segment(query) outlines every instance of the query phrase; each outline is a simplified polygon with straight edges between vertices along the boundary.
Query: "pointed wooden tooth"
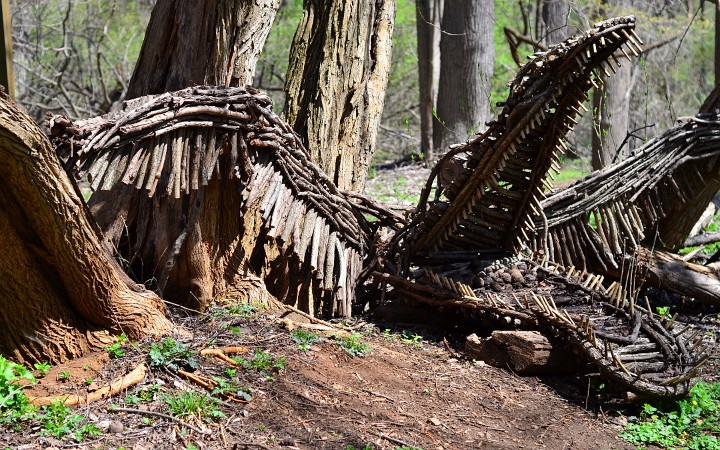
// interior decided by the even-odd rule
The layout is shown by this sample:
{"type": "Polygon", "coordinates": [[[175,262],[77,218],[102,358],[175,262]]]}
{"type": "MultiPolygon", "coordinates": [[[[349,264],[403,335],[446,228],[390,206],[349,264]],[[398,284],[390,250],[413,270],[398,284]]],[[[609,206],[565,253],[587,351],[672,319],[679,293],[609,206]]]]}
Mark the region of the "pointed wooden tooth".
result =
{"type": "Polygon", "coordinates": [[[589,112],[589,110],[586,106],[585,107],[583,102],[578,102],[577,106],[578,105],[584,112],[589,112]]]}
{"type": "Polygon", "coordinates": [[[631,36],[641,45],[644,45],[644,43],[637,33],[636,33],[635,29],[631,29],[630,32],[631,36]]]}
{"type": "Polygon", "coordinates": [[[623,54],[628,61],[630,61],[631,58],[630,57],[625,50],[623,46],[620,46],[619,49],[623,54]]]}
{"type": "Polygon", "coordinates": [[[607,78],[611,77],[611,75],[604,64],[601,63],[600,66],[602,68],[603,72],[607,78]]]}
{"type": "Polygon", "coordinates": [[[619,40],[621,40],[621,36],[616,32],[615,31],[611,32],[611,35],[615,38],[619,40]]]}
{"type": "Polygon", "coordinates": [[[638,52],[632,44],[632,41],[628,40],[625,44],[625,45],[631,52],[636,57],[640,56],[639,55],[638,52]]]}
{"type": "Polygon", "coordinates": [[[596,44],[594,41],[592,44],[592,52],[593,54],[597,54],[598,53],[596,44]]]}
{"type": "Polygon", "coordinates": [[[571,265],[567,268],[566,275],[564,275],[568,278],[571,278],[574,272],[574,265],[571,265]]]}
{"type": "MultiPolygon", "coordinates": [[[[609,69],[613,72],[611,73],[615,74],[617,73],[616,69],[610,62],[610,60],[607,60],[605,63],[609,69]]],[[[610,74],[607,74],[607,70],[606,72],[607,76],[610,76],[610,74]]]]}
{"type": "Polygon", "coordinates": [[[650,319],[653,319],[654,317],[651,306],[649,302],[649,299],[646,295],[644,298],[647,310],[647,314],[649,315],[650,319]]]}

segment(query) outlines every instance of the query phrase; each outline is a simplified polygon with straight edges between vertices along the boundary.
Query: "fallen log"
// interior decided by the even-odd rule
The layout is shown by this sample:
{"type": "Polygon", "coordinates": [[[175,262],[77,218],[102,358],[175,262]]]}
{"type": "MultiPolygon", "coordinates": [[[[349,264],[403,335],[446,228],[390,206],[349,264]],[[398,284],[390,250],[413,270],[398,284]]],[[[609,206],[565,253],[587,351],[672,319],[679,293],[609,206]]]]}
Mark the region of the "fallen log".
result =
{"type": "Polygon", "coordinates": [[[550,342],[547,338],[537,331],[529,331],[515,330],[501,331],[493,331],[490,337],[481,340],[475,333],[467,337],[465,351],[468,357],[483,361],[490,365],[501,368],[510,368],[513,372],[523,375],[564,374],[577,372],[585,366],[579,358],[563,346],[550,342]]]}

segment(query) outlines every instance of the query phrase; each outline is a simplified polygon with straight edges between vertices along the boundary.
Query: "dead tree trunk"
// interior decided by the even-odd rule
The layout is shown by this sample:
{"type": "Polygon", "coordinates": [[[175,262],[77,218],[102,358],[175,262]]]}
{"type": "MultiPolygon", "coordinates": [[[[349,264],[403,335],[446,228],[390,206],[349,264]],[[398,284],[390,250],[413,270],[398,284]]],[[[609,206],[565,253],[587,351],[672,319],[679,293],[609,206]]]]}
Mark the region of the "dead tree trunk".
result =
{"type": "Polygon", "coordinates": [[[252,85],[256,62],[261,52],[275,16],[280,0],[237,0],[223,1],[205,0],[197,2],[170,0],[159,0],[152,13],[139,59],[128,88],[127,99],[182,89],[187,87],[200,85],[239,86],[252,85]]]}
{"type": "Polygon", "coordinates": [[[163,316],[164,306],[158,297],[131,283],[103,246],[81,197],[61,166],[42,130],[5,97],[0,102],[0,237],[3,256],[0,260],[0,329],[0,353],[21,362],[46,361],[61,362],[104,347],[113,341],[111,334],[125,333],[135,340],[146,333],[160,334],[170,330],[171,325],[163,316]]]}
{"type": "Polygon", "coordinates": [[[302,138],[313,159],[340,189],[362,192],[374,150],[376,134],[382,112],[390,62],[395,5],[395,0],[327,0],[305,0],[303,17],[294,38],[285,88],[287,99],[284,113],[286,119],[302,138]]]}

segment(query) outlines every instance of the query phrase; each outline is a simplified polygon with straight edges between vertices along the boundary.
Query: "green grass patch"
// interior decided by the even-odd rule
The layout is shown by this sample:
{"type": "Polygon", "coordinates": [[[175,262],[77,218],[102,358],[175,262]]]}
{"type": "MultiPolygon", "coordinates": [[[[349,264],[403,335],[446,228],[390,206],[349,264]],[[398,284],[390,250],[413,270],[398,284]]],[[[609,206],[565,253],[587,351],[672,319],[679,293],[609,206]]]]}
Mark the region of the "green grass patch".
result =
{"type": "Polygon", "coordinates": [[[225,414],[219,409],[220,401],[210,395],[194,392],[196,391],[181,391],[168,393],[162,396],[162,400],[167,406],[169,414],[179,418],[194,417],[209,422],[220,419],[225,417],[225,414]]]}

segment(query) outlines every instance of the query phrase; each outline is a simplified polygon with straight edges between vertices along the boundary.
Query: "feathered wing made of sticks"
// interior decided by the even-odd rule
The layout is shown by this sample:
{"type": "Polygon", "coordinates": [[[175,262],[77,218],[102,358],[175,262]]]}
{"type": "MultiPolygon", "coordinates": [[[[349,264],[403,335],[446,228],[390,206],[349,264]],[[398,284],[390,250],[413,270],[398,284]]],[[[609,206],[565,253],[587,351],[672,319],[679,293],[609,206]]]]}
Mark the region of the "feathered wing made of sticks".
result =
{"type": "Polygon", "coordinates": [[[198,87],[127,102],[122,111],[73,124],[61,117],[47,117],[55,145],[68,170],[79,178],[85,177],[94,193],[89,203],[107,239],[138,278],[155,280],[155,288],[180,296],[192,295],[199,304],[223,294],[235,277],[252,272],[262,277],[274,295],[281,298],[289,297],[312,312],[346,316],[350,314],[373,232],[358,206],[337,190],[332,181],[309,159],[300,139],[272,110],[268,95],[251,89],[198,87]],[[210,252],[211,264],[202,255],[195,261],[184,261],[208,246],[216,249],[210,252]],[[256,241],[243,248],[237,243],[247,234],[256,241]],[[183,276],[190,279],[185,292],[176,292],[183,276]],[[225,238],[220,236],[235,224],[237,232],[225,238]],[[224,267],[222,274],[209,274],[217,264],[224,267]],[[316,303],[302,304],[302,298],[309,295],[316,303]],[[287,280],[291,272],[298,278],[307,275],[305,280],[287,280]],[[217,287],[208,292],[199,283],[217,287]],[[214,221],[200,216],[217,216],[214,221]]]}

